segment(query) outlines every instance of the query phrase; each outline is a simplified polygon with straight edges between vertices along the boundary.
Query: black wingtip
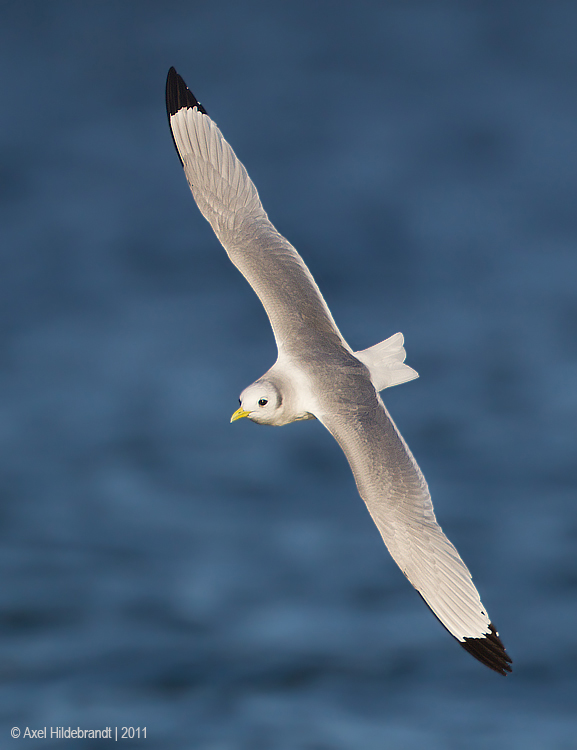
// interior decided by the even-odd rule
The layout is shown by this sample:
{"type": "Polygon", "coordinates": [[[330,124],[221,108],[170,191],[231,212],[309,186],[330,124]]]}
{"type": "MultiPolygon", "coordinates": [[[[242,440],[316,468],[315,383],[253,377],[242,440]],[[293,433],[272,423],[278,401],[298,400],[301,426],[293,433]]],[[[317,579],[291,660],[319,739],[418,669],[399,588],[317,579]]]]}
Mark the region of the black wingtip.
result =
{"type": "Polygon", "coordinates": [[[494,626],[490,623],[490,633],[481,638],[465,638],[463,642],[459,641],[462,647],[478,660],[493,670],[504,676],[512,671],[512,660],[506,652],[503,644],[494,626]]]}
{"type": "Polygon", "coordinates": [[[171,67],[168,73],[166,85],[166,101],[167,113],[169,118],[183,108],[190,108],[197,107],[198,111],[204,114],[208,114],[204,108],[188,88],[182,78],[177,72],[174,67],[171,67]]]}
{"type": "MultiPolygon", "coordinates": [[[[201,114],[208,114],[204,108],[188,88],[182,78],[177,72],[173,66],[169,70],[166,83],[166,105],[169,124],[172,116],[182,109],[196,107],[201,114]]],[[[182,165],[183,163],[171,127],[172,138],[180,160],[182,165]]]]}

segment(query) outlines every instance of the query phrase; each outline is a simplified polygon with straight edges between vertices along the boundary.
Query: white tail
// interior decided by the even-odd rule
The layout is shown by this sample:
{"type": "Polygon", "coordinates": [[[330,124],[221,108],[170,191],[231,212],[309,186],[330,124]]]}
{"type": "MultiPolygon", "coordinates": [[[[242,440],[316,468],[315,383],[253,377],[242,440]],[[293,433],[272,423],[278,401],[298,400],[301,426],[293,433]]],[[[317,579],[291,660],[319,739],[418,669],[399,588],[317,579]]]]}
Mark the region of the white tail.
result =
{"type": "Polygon", "coordinates": [[[404,338],[402,333],[397,333],[387,339],[367,349],[355,352],[354,356],[366,365],[370,372],[371,379],[377,392],[389,387],[409,381],[418,377],[418,373],[413,369],[404,363],[406,352],[404,348],[404,338]]]}

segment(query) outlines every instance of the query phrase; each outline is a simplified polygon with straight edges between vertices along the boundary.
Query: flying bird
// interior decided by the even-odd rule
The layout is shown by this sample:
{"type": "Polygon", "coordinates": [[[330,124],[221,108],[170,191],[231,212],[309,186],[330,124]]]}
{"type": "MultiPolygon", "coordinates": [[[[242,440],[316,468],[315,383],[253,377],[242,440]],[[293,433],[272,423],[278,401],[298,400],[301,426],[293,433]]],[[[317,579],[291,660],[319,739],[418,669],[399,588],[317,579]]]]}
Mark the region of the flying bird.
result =
{"type": "Polygon", "coordinates": [[[173,139],[195,201],[232,261],[261,300],[272,327],[278,351],[276,363],[260,378],[243,390],[231,422],[245,417],[259,424],[280,426],[299,420],[318,419],[334,437],[348,460],[359,491],[394,561],[450,634],[479,661],[502,675],[511,671],[511,661],[473,583],[470,572],[436,520],[428,486],[414,458],[378,394],[383,389],[415,378],[418,374],[404,363],[405,352],[400,332],[369,349],[354,352],[342,336],[311,273],[293,246],[275,229],[264,210],[253,182],[214,122],[173,67],[168,74],[166,89],[167,112],[173,139]]]}

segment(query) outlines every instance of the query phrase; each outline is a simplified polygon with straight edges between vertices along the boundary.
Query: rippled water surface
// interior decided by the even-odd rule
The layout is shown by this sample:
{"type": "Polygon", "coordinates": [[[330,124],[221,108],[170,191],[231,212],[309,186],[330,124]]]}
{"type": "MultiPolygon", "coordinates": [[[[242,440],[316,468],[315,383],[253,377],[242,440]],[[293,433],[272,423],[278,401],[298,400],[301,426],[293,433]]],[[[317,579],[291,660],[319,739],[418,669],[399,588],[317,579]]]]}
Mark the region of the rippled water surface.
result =
{"type": "MultiPolygon", "coordinates": [[[[576,745],[577,487],[577,187],[576,8],[573,3],[345,2],[55,2],[5,2],[0,10],[1,156],[0,393],[0,746],[12,746],[10,728],[147,726],[147,739],[124,744],[153,748],[217,750],[486,750],[566,750],[576,745]],[[391,561],[358,495],[342,452],[320,425],[309,421],[273,431],[245,422],[228,425],[240,391],[275,361],[274,339],[258,300],[227,258],[193,203],[174,152],[164,113],[164,81],[169,65],[176,65],[244,162],[274,223],[298,248],[314,274],[345,337],[360,350],[400,330],[420,379],[385,393],[385,401],[429,480],[438,518],[468,564],[514,662],[515,672],[504,680],[469,657],[440,627],[391,561]]],[[[105,740],[46,740],[34,746],[101,747],[105,740]]]]}

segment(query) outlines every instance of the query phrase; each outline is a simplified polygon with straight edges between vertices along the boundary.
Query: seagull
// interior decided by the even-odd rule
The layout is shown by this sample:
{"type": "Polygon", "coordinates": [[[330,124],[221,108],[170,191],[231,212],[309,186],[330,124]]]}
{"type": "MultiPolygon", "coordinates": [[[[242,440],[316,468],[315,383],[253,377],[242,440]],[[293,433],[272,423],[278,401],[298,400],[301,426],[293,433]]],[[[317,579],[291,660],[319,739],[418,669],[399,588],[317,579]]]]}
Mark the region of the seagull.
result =
{"type": "Polygon", "coordinates": [[[441,623],[468,653],[496,672],[506,676],[512,662],[483,605],[470,572],[436,520],[428,486],[414,458],[379,396],[381,390],[419,377],[415,371],[403,363],[406,355],[400,333],[364,351],[353,351],[342,336],[315,281],[296,249],[275,229],[264,210],[253,182],[214,122],[173,67],[168,74],[166,88],[167,113],[174,143],[195,201],[231,260],[256,292],[271,322],[279,356],[269,371],[242,391],[232,422],[245,417],[258,424],[281,426],[299,420],[318,419],[335,439],[348,459],[359,493],[395,562],[441,623]]]}

